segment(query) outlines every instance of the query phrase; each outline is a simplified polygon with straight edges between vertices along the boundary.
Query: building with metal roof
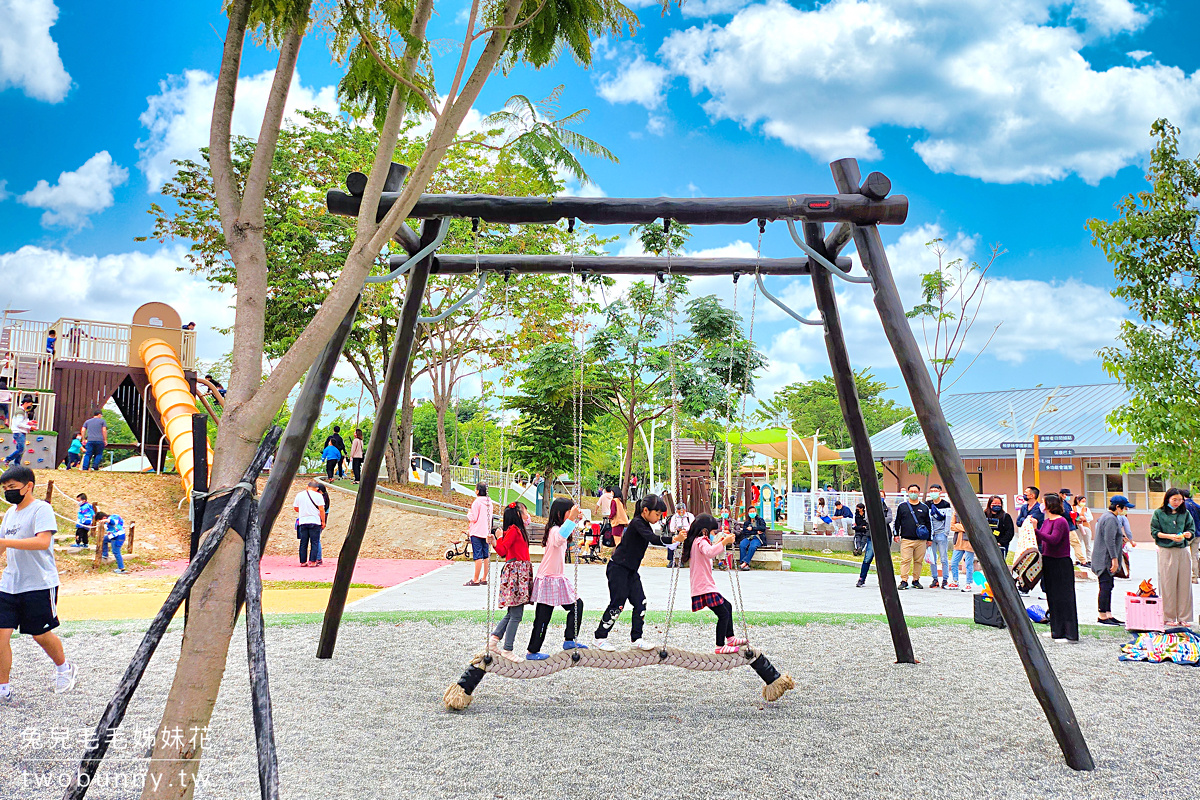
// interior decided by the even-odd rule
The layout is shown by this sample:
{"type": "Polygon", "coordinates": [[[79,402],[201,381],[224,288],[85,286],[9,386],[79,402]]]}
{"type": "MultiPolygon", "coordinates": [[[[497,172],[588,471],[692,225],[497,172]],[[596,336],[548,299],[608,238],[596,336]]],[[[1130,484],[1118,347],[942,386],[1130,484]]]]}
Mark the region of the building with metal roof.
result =
{"type": "MultiPolygon", "coordinates": [[[[1132,455],[1136,446],[1127,435],[1110,429],[1105,420],[1109,412],[1126,401],[1129,392],[1117,383],[1078,386],[1045,387],[947,395],[943,397],[941,405],[961,456],[968,458],[1012,457],[1012,453],[1000,446],[1007,442],[1029,440],[1031,435],[1071,435],[1073,440],[1065,445],[1080,455],[1132,455]],[[1036,429],[1030,430],[1036,416],[1036,429]]],[[[908,450],[925,447],[921,434],[905,437],[902,433],[904,423],[900,422],[871,437],[872,452],[877,460],[903,459],[908,450]]]]}
{"type": "MultiPolygon", "coordinates": [[[[1149,540],[1149,515],[1161,503],[1166,484],[1137,468],[1127,467],[1136,449],[1136,442],[1109,427],[1105,417],[1129,397],[1127,390],[1118,384],[1093,384],[943,395],[941,406],[976,493],[982,497],[999,494],[1011,511],[1023,486],[1034,485],[1045,491],[1069,488],[1076,495],[1083,493],[1089,506],[1097,515],[1106,508],[1109,496],[1124,493],[1136,506],[1129,514],[1135,538],[1149,540]]],[[[911,482],[923,487],[941,481],[935,469],[927,475],[912,471],[904,459],[907,452],[926,448],[922,435],[903,436],[904,421],[871,436],[873,457],[884,469],[884,486],[890,491],[901,491],[911,482]]],[[[842,456],[852,458],[853,450],[845,450],[842,456]]]]}

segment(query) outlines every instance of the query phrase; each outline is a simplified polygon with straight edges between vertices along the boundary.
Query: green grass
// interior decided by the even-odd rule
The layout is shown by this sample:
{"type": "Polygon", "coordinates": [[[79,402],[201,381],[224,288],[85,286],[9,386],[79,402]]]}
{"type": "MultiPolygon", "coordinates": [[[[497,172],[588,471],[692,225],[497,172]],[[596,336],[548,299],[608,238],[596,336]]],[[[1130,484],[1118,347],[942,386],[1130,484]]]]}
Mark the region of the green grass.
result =
{"type": "Polygon", "coordinates": [[[501,489],[498,487],[489,487],[489,496],[496,502],[502,505],[506,505],[511,502],[518,501],[532,511],[535,504],[523,497],[517,492],[510,489],[504,490],[504,499],[501,498],[501,489]]]}
{"type": "MultiPolygon", "coordinates": [[[[377,490],[376,497],[412,506],[438,511],[445,511],[452,510],[435,504],[398,495],[393,491],[380,486],[377,490]]],[[[351,480],[337,480],[332,483],[357,494],[357,487],[351,480]]],[[[465,513],[465,509],[458,509],[461,513],[465,513]]]]}
{"type": "MultiPolygon", "coordinates": [[[[425,622],[435,625],[446,625],[462,622],[477,624],[482,627],[487,618],[485,611],[393,611],[389,612],[346,612],[343,618],[344,624],[374,625],[393,625],[412,622],[425,622]]],[[[879,614],[829,613],[817,612],[746,612],[747,622],[752,626],[788,626],[886,624],[886,616],[879,614]]],[[[79,635],[141,633],[147,629],[149,620],[127,620],[123,621],[64,621],[58,631],[65,637],[79,635]]],[[[303,613],[299,614],[269,614],[265,616],[265,626],[282,628],[322,624],[323,613],[303,613]]],[[[907,616],[908,628],[944,626],[976,626],[970,618],[907,616]]],[[[1098,639],[1127,640],[1132,636],[1121,628],[1097,625],[1080,625],[1081,635],[1098,639]]],[[[674,615],[672,625],[711,625],[714,619],[711,613],[690,613],[685,610],[674,615]]],[[[666,612],[647,612],[647,621],[653,625],[665,622],[666,612]]],[[[181,613],[171,624],[170,630],[181,630],[182,617],[181,613]]],[[[585,620],[598,621],[600,611],[584,613],[585,620]]],[[[565,622],[565,612],[558,610],[555,614],[556,622],[565,622]]],[[[632,613],[627,610],[622,616],[629,618],[632,613]]],[[[1007,635],[1005,631],[997,631],[997,635],[1007,635]]],[[[493,621],[499,616],[494,611],[493,621]]]]}
{"type": "Polygon", "coordinates": [[[794,558],[790,560],[791,567],[784,572],[801,573],[856,573],[859,568],[854,566],[846,566],[794,558]]]}

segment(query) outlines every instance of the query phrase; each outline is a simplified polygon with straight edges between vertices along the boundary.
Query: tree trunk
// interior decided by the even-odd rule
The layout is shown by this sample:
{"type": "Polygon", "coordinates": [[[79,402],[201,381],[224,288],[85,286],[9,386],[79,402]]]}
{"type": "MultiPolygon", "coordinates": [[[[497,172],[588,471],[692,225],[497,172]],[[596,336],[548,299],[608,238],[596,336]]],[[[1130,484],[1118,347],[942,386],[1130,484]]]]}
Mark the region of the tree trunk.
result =
{"type": "Polygon", "coordinates": [[[443,496],[448,497],[451,493],[451,481],[449,461],[449,452],[447,443],[445,422],[447,409],[445,401],[450,397],[448,393],[443,397],[438,397],[435,392],[435,403],[437,415],[437,434],[441,475],[441,489],[443,496]]]}
{"type": "Polygon", "coordinates": [[[637,422],[632,409],[630,410],[630,422],[627,428],[627,434],[625,450],[625,458],[622,471],[622,480],[621,485],[623,498],[628,498],[630,477],[632,471],[633,451],[635,443],[635,432],[637,428],[637,422]]]}

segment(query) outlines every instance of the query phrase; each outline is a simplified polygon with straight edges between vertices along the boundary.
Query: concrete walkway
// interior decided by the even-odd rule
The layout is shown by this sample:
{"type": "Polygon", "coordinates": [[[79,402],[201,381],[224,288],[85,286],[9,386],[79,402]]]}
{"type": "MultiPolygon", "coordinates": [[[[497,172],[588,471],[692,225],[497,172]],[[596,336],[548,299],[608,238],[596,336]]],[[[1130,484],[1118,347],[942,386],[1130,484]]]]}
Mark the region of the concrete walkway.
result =
{"type": "MultiPolygon", "coordinates": [[[[806,612],[883,614],[883,607],[875,575],[869,575],[865,588],[855,588],[857,574],[801,573],[755,570],[738,574],[746,611],[806,612]]],[[[472,564],[456,561],[445,568],[383,590],[348,605],[349,611],[445,610],[484,610],[487,602],[487,588],[462,586],[472,576],[472,564]]],[[[969,618],[973,616],[973,602],[971,593],[927,589],[902,591],[901,600],[906,615],[969,618]]],[[[1132,560],[1132,580],[1118,580],[1113,595],[1115,614],[1123,620],[1125,592],[1133,591],[1141,579],[1148,577],[1156,583],[1156,554],[1151,548],[1135,549],[1132,560]]],[[[598,610],[607,604],[608,594],[604,565],[581,565],[578,570],[580,594],[587,609],[598,610]]],[[[665,611],[669,600],[670,572],[665,568],[644,567],[640,570],[650,610],[665,611]]],[[[1096,621],[1097,582],[1092,581],[1076,583],[1079,618],[1085,625],[1096,621]]],[[[681,574],[674,608],[691,613],[687,571],[681,574]]],[[[728,598],[732,597],[728,574],[715,574],[718,590],[728,598]]],[[[1027,604],[1046,604],[1040,587],[1025,599],[1027,604]]],[[[499,580],[499,564],[493,566],[493,580],[499,580]]],[[[566,575],[573,576],[573,566],[567,565],[566,575]]]]}

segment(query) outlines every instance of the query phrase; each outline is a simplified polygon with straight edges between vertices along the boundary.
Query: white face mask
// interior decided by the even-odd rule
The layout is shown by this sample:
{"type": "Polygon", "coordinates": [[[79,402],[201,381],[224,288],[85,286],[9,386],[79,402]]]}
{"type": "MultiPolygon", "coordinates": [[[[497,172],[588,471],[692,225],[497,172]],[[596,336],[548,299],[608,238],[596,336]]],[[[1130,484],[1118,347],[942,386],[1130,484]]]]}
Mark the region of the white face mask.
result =
{"type": "Polygon", "coordinates": [[[935,502],[940,499],[940,493],[935,491],[930,492],[928,496],[930,500],[935,502]]]}

